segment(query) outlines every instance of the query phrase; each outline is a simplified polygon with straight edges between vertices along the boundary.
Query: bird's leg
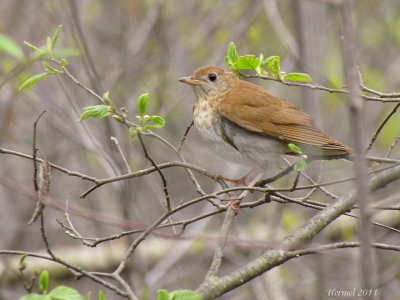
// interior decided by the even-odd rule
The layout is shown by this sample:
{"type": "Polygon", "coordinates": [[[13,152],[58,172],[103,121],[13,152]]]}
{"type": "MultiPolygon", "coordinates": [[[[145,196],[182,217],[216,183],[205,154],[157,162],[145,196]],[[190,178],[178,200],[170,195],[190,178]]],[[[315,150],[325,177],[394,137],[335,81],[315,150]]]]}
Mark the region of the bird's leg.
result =
{"type": "MultiPolygon", "coordinates": [[[[242,192],[238,198],[238,199],[228,201],[227,208],[232,205],[232,207],[235,211],[235,214],[236,216],[239,210],[240,204],[242,200],[249,192],[249,190],[246,190],[242,192]]],[[[254,186],[259,179],[263,176],[264,172],[260,172],[250,183],[247,187],[254,187],[254,186]]]]}
{"type": "Polygon", "coordinates": [[[246,181],[247,177],[255,170],[253,169],[252,169],[243,176],[237,179],[232,179],[224,177],[220,175],[217,176],[217,179],[222,179],[226,181],[228,181],[234,183],[234,186],[241,186],[239,185],[247,186],[246,181]]]}

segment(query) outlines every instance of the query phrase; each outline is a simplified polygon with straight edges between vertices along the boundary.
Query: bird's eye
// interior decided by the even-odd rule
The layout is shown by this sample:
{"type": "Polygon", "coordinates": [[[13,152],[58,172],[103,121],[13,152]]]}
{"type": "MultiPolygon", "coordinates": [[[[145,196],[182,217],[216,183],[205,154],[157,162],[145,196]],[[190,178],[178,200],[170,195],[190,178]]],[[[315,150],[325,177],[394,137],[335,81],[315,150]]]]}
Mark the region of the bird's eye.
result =
{"type": "Polygon", "coordinates": [[[210,81],[215,81],[217,78],[217,74],[215,73],[210,73],[209,76],[208,75],[210,81]]]}

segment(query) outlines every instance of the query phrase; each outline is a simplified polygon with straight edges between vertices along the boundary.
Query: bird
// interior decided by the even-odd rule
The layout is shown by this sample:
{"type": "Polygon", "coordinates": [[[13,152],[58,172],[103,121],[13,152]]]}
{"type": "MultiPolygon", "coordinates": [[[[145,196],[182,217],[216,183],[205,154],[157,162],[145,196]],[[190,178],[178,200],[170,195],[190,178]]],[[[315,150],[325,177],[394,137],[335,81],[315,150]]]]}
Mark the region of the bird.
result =
{"type": "Polygon", "coordinates": [[[296,144],[309,159],[333,159],[348,158],[353,149],[327,135],[320,129],[316,127],[311,117],[294,104],[274,95],[262,87],[236,77],[234,73],[219,67],[206,65],[197,69],[189,76],[179,78],[179,81],[192,86],[196,99],[193,108],[193,121],[202,139],[221,157],[239,164],[259,167],[264,170],[273,164],[276,164],[283,155],[297,155],[289,149],[289,144],[296,144]]]}

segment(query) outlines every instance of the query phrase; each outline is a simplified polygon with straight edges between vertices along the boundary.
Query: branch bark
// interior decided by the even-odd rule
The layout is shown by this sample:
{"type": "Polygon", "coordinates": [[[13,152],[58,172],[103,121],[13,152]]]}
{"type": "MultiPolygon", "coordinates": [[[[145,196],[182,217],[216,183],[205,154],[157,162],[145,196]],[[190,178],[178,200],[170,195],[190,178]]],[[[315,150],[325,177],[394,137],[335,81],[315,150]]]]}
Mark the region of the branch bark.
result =
{"type": "MultiPolygon", "coordinates": [[[[207,279],[200,285],[196,291],[201,294],[203,300],[213,299],[223,294],[240,286],[271,269],[297,256],[295,251],[290,251],[297,248],[305,242],[311,241],[316,235],[333,221],[346,212],[350,211],[357,200],[355,191],[345,197],[339,198],[339,200],[319,212],[306,223],[292,234],[284,239],[281,249],[268,250],[263,254],[249,263],[222,277],[213,276],[207,279]]],[[[400,165],[384,171],[372,177],[369,183],[369,192],[371,193],[386,186],[388,184],[396,180],[400,179],[400,165]]]]}
{"type": "MultiPolygon", "coordinates": [[[[369,198],[367,182],[368,178],[365,152],[366,146],[365,116],[364,103],[358,92],[358,87],[361,81],[359,75],[357,64],[357,50],[356,33],[352,18],[353,1],[342,1],[339,6],[342,22],[342,32],[343,36],[342,43],[342,51],[344,72],[347,84],[349,88],[348,102],[349,106],[349,115],[351,127],[351,134],[354,141],[355,156],[354,173],[356,177],[355,184],[356,188],[355,199],[359,206],[360,216],[360,220],[358,225],[359,239],[361,244],[359,258],[361,285],[362,289],[372,289],[376,288],[376,264],[374,256],[374,251],[371,245],[371,223],[370,225],[371,214],[369,206],[369,198]]],[[[366,295],[364,299],[373,299],[375,295],[366,295]]]]}

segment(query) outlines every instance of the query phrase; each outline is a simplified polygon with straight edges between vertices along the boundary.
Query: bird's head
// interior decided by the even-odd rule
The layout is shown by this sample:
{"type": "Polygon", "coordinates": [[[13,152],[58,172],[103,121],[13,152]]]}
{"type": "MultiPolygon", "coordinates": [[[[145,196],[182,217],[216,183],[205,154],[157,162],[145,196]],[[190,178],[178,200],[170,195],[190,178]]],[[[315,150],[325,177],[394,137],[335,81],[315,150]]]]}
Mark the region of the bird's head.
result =
{"type": "Polygon", "coordinates": [[[179,82],[180,81],[187,84],[192,85],[197,98],[207,97],[213,94],[219,95],[220,94],[224,94],[230,87],[234,82],[236,78],[234,74],[222,68],[215,66],[204,66],[195,70],[191,75],[191,76],[179,78],[179,82]]]}

